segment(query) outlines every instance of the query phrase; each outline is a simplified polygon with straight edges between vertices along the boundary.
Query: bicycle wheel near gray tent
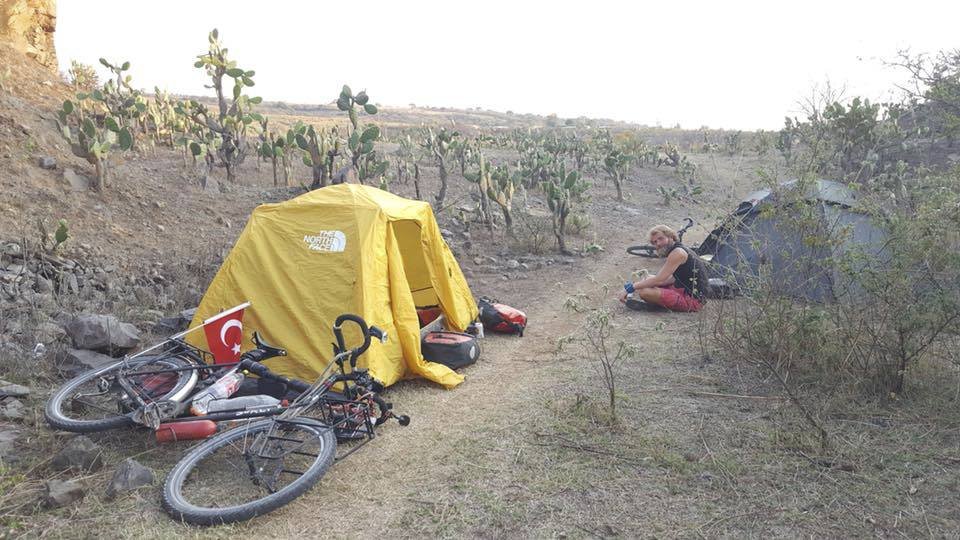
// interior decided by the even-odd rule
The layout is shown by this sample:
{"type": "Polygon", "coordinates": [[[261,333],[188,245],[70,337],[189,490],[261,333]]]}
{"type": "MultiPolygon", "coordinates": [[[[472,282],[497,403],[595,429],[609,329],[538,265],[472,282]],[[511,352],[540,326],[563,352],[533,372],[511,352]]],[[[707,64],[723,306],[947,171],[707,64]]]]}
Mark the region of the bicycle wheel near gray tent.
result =
{"type": "Polygon", "coordinates": [[[180,352],[175,355],[145,356],[121,361],[83,373],[67,382],[54,393],[46,403],[45,416],[48,422],[53,428],[72,432],[85,433],[101,431],[134,425],[128,414],[140,406],[127,390],[133,390],[141,400],[147,403],[164,400],[180,401],[192,391],[198,377],[196,369],[182,369],[199,364],[199,359],[189,352],[180,352]],[[119,381],[120,376],[124,379],[123,384],[119,381]]]}
{"type": "Polygon", "coordinates": [[[163,490],[162,507],[176,519],[196,525],[215,525],[247,520],[280,508],[305,492],[319,481],[333,461],[336,451],[336,440],[333,429],[313,419],[298,418],[291,420],[270,419],[251,423],[219,434],[193,448],[174,467],[167,476],[163,490]]]}

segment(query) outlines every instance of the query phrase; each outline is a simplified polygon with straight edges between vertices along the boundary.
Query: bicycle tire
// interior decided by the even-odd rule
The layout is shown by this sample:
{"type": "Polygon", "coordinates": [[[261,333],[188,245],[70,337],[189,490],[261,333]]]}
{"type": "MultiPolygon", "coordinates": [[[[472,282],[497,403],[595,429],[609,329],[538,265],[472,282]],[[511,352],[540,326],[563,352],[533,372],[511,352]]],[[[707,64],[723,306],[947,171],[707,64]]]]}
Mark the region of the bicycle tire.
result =
{"type": "Polygon", "coordinates": [[[631,246],[626,249],[629,254],[646,258],[661,258],[654,246],[648,244],[646,245],[641,245],[631,246]]]}
{"type": "Polygon", "coordinates": [[[308,419],[284,420],[274,418],[255,422],[218,434],[194,447],[168,473],[162,492],[162,508],[176,520],[196,525],[217,525],[248,520],[280,508],[301,495],[318,482],[334,460],[337,442],[332,429],[325,425],[308,419]],[[310,463],[300,476],[282,488],[245,503],[210,506],[204,506],[218,499],[216,493],[229,497],[255,496],[266,491],[257,476],[269,465],[278,470],[276,478],[285,473],[297,472],[285,468],[284,457],[268,457],[253,453],[254,449],[266,451],[267,444],[283,444],[287,442],[302,442],[299,446],[291,443],[291,459],[303,458],[310,463]],[[226,467],[226,475],[219,471],[216,453],[223,448],[230,453],[232,449],[241,450],[246,472],[232,464],[239,472],[226,467]],[[315,456],[304,451],[311,440],[319,447],[315,456]],[[207,487],[199,477],[210,476],[211,486],[207,487]],[[305,438],[300,441],[290,432],[301,432],[305,438]],[[184,493],[186,484],[190,484],[190,496],[184,493]],[[198,497],[203,498],[203,504],[193,499],[198,497]],[[282,431],[283,437],[272,436],[282,431]],[[271,438],[282,442],[268,442],[271,438]],[[225,485],[233,481],[239,485],[225,485]],[[258,457],[263,458],[261,462],[255,462],[258,457]]]}
{"type": "MultiPolygon", "coordinates": [[[[119,410],[119,400],[113,399],[117,409],[116,414],[108,412],[106,417],[92,420],[84,420],[72,418],[65,413],[67,401],[77,399],[75,394],[84,384],[107,378],[121,367],[138,369],[146,367],[151,364],[160,364],[160,369],[171,369],[187,367],[196,363],[192,359],[178,355],[150,356],[120,361],[82,374],[72,379],[59,388],[46,403],[44,414],[49,425],[56,429],[79,433],[90,433],[134,425],[133,421],[119,410]]],[[[174,372],[178,376],[172,388],[164,389],[159,395],[149,397],[156,401],[168,399],[181,400],[194,388],[198,376],[195,370],[174,372]]]]}

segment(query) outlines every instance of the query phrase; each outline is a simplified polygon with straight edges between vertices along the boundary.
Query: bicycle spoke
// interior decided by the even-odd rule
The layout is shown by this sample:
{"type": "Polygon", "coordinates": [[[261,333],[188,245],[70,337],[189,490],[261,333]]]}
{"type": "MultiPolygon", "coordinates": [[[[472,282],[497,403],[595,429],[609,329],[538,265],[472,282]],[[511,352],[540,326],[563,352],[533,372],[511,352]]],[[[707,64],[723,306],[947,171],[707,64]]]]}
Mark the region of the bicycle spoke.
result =
{"type": "Polygon", "coordinates": [[[252,429],[248,426],[233,428],[242,431],[234,438],[206,456],[197,464],[184,481],[181,492],[185,500],[193,504],[207,508],[223,508],[239,505],[268,496],[283,489],[302,476],[319,459],[323,449],[323,442],[312,429],[290,423],[276,422],[265,428],[261,425],[252,429]]]}

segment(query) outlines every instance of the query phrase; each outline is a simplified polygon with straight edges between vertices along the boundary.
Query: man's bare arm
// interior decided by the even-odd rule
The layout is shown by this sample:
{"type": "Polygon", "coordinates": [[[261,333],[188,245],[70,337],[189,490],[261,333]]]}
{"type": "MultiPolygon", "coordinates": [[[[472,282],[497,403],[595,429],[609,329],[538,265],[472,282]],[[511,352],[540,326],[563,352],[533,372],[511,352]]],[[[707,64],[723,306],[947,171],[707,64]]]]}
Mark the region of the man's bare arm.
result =
{"type": "Polygon", "coordinates": [[[684,249],[674,249],[668,256],[663,267],[656,275],[644,279],[633,284],[635,289],[654,287],[668,284],[673,281],[673,272],[688,259],[688,255],[684,249]]]}

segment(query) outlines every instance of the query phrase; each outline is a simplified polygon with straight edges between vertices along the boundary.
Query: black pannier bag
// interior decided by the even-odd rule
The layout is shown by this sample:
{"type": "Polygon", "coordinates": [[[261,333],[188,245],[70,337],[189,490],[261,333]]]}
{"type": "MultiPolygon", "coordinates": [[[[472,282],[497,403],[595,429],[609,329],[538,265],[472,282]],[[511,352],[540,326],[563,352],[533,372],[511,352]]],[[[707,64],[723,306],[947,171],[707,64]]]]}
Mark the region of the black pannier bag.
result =
{"type": "Polygon", "coordinates": [[[445,365],[455,370],[475,363],[480,356],[480,348],[476,338],[470,334],[448,331],[437,331],[428,333],[421,339],[421,348],[424,359],[445,365]]]}
{"type": "Polygon", "coordinates": [[[483,325],[485,331],[490,331],[498,333],[515,334],[522,336],[527,323],[527,317],[525,313],[517,309],[507,305],[499,303],[485,297],[481,297],[478,302],[479,318],[483,325]]]}

